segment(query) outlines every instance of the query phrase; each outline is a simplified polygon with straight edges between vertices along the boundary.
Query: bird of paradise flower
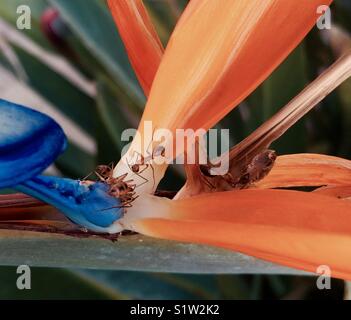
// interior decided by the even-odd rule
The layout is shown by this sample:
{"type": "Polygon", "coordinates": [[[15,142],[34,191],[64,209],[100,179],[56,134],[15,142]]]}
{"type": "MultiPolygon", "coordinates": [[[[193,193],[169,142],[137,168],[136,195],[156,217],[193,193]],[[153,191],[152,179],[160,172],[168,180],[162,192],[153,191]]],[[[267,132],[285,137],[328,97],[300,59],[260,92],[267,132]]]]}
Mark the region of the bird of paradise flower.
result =
{"type": "MultiPolygon", "coordinates": [[[[277,157],[269,148],[270,144],[351,75],[351,54],[340,59],[279,112],[244,140],[229,151],[229,174],[211,176],[211,166],[185,165],[188,181],[172,200],[154,195],[155,190],[167,167],[166,163],[160,164],[151,157],[147,167],[141,173],[139,164],[131,162],[136,151],[142,150],[138,139],[134,139],[129,149],[115,168],[102,176],[102,182],[78,181],[38,175],[54,160],[64,147],[65,141],[63,132],[53,120],[26,108],[3,102],[1,108],[0,151],[0,187],[13,186],[56,207],[76,224],[93,231],[112,233],[129,230],[157,238],[213,245],[240,252],[288,266],[314,272],[319,265],[329,265],[335,277],[351,279],[350,259],[351,205],[348,200],[351,190],[351,161],[319,154],[298,154],[277,157]],[[278,188],[316,186],[314,193],[280,189],[278,188]],[[17,167],[15,178],[9,168],[17,167]],[[12,128],[6,125],[12,121],[12,128]]],[[[144,122],[151,121],[156,128],[165,128],[173,132],[177,129],[209,129],[251,93],[289,54],[301,41],[316,23],[318,6],[331,4],[331,0],[301,0],[298,6],[294,0],[232,0],[192,0],[181,17],[164,51],[141,0],[122,1],[108,0],[109,5],[137,76],[148,99],[138,132],[143,134],[144,122]]],[[[144,143],[151,146],[151,155],[155,149],[152,135],[143,138],[144,143]]],[[[173,143],[173,137],[163,142],[163,147],[173,143]]],[[[54,222],[31,220],[37,224],[54,222]]]]}

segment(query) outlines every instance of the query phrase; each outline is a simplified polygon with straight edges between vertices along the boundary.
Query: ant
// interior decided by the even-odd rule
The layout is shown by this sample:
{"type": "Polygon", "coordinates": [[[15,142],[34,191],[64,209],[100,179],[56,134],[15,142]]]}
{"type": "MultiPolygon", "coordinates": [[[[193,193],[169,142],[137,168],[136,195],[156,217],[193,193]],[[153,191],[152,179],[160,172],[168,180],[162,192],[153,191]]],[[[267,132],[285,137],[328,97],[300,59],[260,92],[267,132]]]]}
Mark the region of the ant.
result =
{"type": "Polygon", "coordinates": [[[241,173],[237,181],[233,182],[233,177],[229,172],[227,178],[234,188],[243,189],[256,182],[263,179],[270,172],[274,165],[275,161],[277,157],[276,152],[272,150],[265,150],[254,157],[241,173]]]}
{"type": "MultiPolygon", "coordinates": [[[[238,174],[233,175],[230,171],[219,177],[222,179],[232,188],[237,189],[244,189],[256,182],[263,179],[270,172],[274,165],[277,156],[274,150],[264,150],[256,155],[251,159],[238,174]]],[[[200,169],[203,174],[208,177],[211,177],[209,169],[218,167],[220,165],[214,164],[204,165],[200,166],[200,169]]]]}
{"type": "Polygon", "coordinates": [[[141,174],[150,167],[152,171],[153,177],[153,188],[155,184],[155,173],[153,165],[148,162],[151,162],[156,157],[160,156],[163,157],[165,156],[165,149],[164,147],[160,145],[155,148],[151,153],[147,150],[149,149],[151,144],[152,144],[152,141],[151,141],[146,151],[148,154],[148,156],[144,156],[140,153],[135,150],[133,151],[132,156],[133,158],[136,153],[137,157],[138,157],[136,163],[132,164],[130,164],[127,159],[127,163],[131,171],[145,181],[136,187],[139,187],[143,185],[149,181],[149,180],[142,176],[141,174]]]}
{"type": "Polygon", "coordinates": [[[118,177],[113,177],[113,171],[114,167],[112,163],[111,165],[101,165],[96,168],[95,173],[101,181],[107,183],[110,187],[109,194],[120,199],[122,203],[122,207],[131,207],[131,203],[138,197],[135,194],[135,184],[132,184],[132,180],[125,181],[126,176],[127,178],[127,173],[118,177]]]}

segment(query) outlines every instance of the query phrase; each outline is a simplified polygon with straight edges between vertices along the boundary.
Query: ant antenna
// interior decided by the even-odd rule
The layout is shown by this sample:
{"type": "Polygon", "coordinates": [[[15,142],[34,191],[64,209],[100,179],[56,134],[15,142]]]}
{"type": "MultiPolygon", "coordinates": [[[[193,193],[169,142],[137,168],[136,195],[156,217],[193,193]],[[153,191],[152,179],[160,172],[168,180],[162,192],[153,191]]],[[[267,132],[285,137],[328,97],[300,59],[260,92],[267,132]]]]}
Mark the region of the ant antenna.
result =
{"type": "Polygon", "coordinates": [[[90,172],[89,174],[82,179],[79,180],[83,181],[87,180],[93,173],[97,173],[95,172],[90,172]]]}

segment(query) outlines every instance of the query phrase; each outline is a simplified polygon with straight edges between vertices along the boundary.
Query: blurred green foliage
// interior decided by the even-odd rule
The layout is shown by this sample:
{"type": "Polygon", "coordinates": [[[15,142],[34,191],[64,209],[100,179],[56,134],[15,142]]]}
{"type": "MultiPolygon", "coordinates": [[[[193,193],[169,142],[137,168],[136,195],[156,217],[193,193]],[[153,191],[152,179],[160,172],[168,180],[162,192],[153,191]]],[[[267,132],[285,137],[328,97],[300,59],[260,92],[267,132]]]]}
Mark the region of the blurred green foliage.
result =
{"type": "MultiPolygon", "coordinates": [[[[93,170],[97,164],[116,162],[123,147],[120,137],[123,129],[136,126],[143,109],[145,98],[138,84],[113,21],[103,0],[0,0],[0,18],[15,26],[17,17],[16,9],[19,4],[28,4],[32,10],[32,30],[22,30],[25,36],[43,49],[67,59],[87,80],[96,83],[96,95],[90,95],[54,70],[37,56],[5,37],[27,75],[26,85],[46,99],[84,132],[92,136],[97,147],[97,153],[89,153],[80,145],[70,141],[68,151],[57,161],[56,166],[64,176],[83,177],[93,170]],[[42,32],[41,23],[53,24],[53,21],[43,21],[43,14],[49,8],[56,8],[59,12],[58,22],[61,26],[53,38],[42,32]]],[[[315,287],[315,278],[298,276],[188,275],[94,270],[71,270],[32,268],[33,290],[20,291],[15,287],[16,273],[14,267],[1,267],[0,272],[0,298],[38,299],[43,298],[78,298],[179,299],[259,299],[343,298],[343,281],[333,281],[332,290],[318,291],[315,287]]],[[[231,129],[231,144],[237,143],[277,111],[338,57],[335,41],[325,38],[316,27],[304,41],[274,73],[240,106],[230,113],[218,126],[231,129]]],[[[280,154],[300,152],[319,152],[351,158],[351,81],[349,80],[325,100],[274,145],[274,149],[280,154]]],[[[187,0],[144,0],[163,43],[166,44],[179,16],[186,5],[187,0]]],[[[349,0],[336,0],[332,7],[334,23],[346,32],[351,32],[351,6],[349,0]]],[[[172,190],[180,187],[184,179],[179,171],[170,169],[161,187],[172,190]]],[[[17,75],[16,70],[11,62],[0,52],[0,64],[17,75]]]]}

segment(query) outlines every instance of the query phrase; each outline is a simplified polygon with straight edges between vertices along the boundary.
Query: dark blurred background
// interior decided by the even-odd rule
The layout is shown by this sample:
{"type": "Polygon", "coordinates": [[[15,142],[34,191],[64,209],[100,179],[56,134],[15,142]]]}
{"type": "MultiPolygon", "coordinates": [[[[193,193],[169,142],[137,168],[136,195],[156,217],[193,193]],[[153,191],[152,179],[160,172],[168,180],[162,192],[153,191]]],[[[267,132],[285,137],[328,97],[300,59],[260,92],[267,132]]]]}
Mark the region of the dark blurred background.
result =
{"type": "MultiPolygon", "coordinates": [[[[145,98],[136,80],[105,2],[100,0],[0,0],[0,97],[36,108],[52,116],[64,127],[69,139],[68,151],[47,171],[52,174],[80,178],[93,171],[97,164],[116,162],[123,146],[120,137],[122,130],[136,126],[143,110],[145,98]],[[31,30],[19,30],[15,27],[19,16],[17,7],[25,4],[31,8],[31,30]]],[[[0,267],[0,298],[35,298],[153,299],[348,299],[351,295],[347,284],[340,280],[332,280],[331,290],[317,290],[315,277],[287,275],[194,275],[121,271],[32,268],[32,289],[21,291],[16,288],[16,267],[0,267]]],[[[302,43],[276,71],[245,101],[217,125],[223,128],[231,128],[231,146],[240,141],[283,106],[351,46],[351,2],[347,0],[336,0],[332,6],[332,29],[322,31],[315,28],[302,43]]],[[[349,80],[328,97],[324,101],[284,135],[273,147],[278,154],[315,152],[351,158],[351,81],[349,80]]],[[[187,0],[144,0],[146,6],[165,46],[177,20],[186,5],[187,0]]],[[[160,187],[167,190],[176,190],[185,182],[181,168],[170,168],[160,187]]]]}

